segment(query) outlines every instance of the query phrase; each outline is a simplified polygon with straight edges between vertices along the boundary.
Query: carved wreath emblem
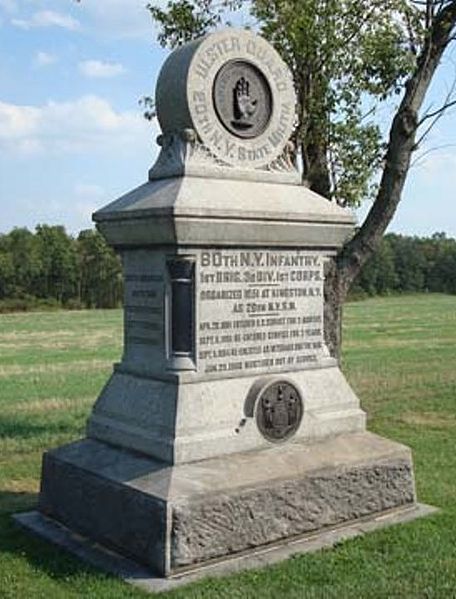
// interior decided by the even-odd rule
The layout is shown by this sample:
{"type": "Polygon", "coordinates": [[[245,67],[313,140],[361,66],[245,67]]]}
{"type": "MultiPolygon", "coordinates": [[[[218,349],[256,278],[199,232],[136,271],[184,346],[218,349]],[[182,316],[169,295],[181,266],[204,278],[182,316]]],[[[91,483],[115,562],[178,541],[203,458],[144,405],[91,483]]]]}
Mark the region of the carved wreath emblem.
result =
{"type": "Polygon", "coordinates": [[[278,381],[267,387],[257,399],[256,416],[257,425],[260,431],[265,438],[275,442],[287,440],[296,433],[301,422],[303,411],[303,406],[301,396],[295,387],[291,384],[285,381],[278,381]]]}

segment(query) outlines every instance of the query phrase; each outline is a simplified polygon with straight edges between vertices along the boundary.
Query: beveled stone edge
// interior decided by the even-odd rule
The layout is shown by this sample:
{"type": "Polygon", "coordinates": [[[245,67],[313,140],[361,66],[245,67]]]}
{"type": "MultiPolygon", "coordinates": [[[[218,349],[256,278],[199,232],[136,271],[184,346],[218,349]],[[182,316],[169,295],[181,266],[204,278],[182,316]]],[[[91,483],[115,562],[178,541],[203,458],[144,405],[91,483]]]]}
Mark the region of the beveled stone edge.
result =
{"type": "Polygon", "coordinates": [[[96,224],[97,229],[114,248],[124,249],[135,248],[147,248],[161,246],[209,247],[238,249],[242,248],[267,247],[275,249],[303,249],[320,252],[329,255],[336,252],[352,235],[353,227],[344,223],[337,224],[289,221],[233,220],[161,217],[149,217],[141,218],[137,216],[123,220],[119,219],[106,220],[96,224]],[[277,241],[270,241],[275,236],[277,241]]]}
{"type": "Polygon", "coordinates": [[[284,195],[280,192],[283,186],[269,181],[238,180],[231,178],[184,176],[148,181],[125,193],[94,212],[92,217],[95,222],[116,219],[124,220],[129,217],[162,216],[246,220],[269,220],[309,222],[321,223],[325,222],[355,225],[357,221],[355,214],[351,209],[341,207],[317,194],[304,185],[294,185],[285,187],[289,195],[295,196],[292,201],[284,202],[284,195]],[[236,207],[228,205],[219,199],[228,191],[232,191],[233,186],[236,197],[243,195],[249,199],[236,207]],[[273,206],[261,199],[271,194],[276,196],[273,206]],[[199,202],[195,203],[189,199],[193,194],[199,198],[199,202]],[[260,198],[253,202],[252,197],[260,198]]]}
{"type": "Polygon", "coordinates": [[[172,219],[199,220],[211,222],[222,221],[230,221],[238,224],[254,222],[266,223],[271,222],[289,226],[291,224],[323,225],[353,227],[356,222],[353,216],[348,213],[336,216],[328,213],[309,212],[305,213],[266,212],[264,210],[237,212],[228,208],[222,210],[210,208],[180,207],[169,207],[130,209],[123,211],[108,211],[103,208],[93,213],[92,219],[97,225],[110,221],[119,221],[123,222],[131,220],[151,218],[172,219]]]}
{"type": "Polygon", "coordinates": [[[121,578],[127,583],[132,584],[152,593],[167,591],[199,580],[207,576],[219,577],[244,571],[263,567],[283,561],[293,556],[332,547],[337,543],[397,524],[402,524],[440,512],[436,507],[421,503],[417,503],[411,506],[397,508],[322,531],[283,541],[221,560],[217,560],[177,573],[166,579],[157,576],[135,562],[107,549],[36,511],[14,514],[11,518],[24,530],[67,551],[91,566],[121,578]]]}

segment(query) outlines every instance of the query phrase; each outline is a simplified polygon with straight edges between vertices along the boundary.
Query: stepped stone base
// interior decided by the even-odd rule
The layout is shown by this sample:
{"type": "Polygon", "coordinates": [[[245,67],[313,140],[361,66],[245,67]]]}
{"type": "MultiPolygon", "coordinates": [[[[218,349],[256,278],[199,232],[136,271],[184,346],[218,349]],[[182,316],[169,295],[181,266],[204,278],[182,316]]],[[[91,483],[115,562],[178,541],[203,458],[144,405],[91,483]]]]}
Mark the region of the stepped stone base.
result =
{"type": "Polygon", "coordinates": [[[206,576],[216,577],[269,566],[298,555],[331,547],[342,542],[392,525],[408,523],[418,518],[430,516],[438,512],[438,508],[419,503],[389,511],[378,515],[373,515],[315,533],[310,533],[250,551],[246,554],[239,553],[222,560],[214,560],[199,567],[193,568],[165,578],[157,576],[145,567],[74,532],[37,511],[18,514],[13,517],[17,524],[29,532],[69,552],[92,566],[122,578],[126,582],[150,592],[165,592],[196,581],[206,576]]]}
{"type": "Polygon", "coordinates": [[[145,566],[164,578],[169,576],[244,552],[250,552],[309,533],[314,533],[400,508],[413,507],[416,501],[411,455],[409,448],[369,433],[354,433],[311,444],[291,443],[266,450],[238,454],[175,466],[169,466],[145,456],[87,439],[48,452],[44,458],[39,510],[45,516],[145,566]]]}

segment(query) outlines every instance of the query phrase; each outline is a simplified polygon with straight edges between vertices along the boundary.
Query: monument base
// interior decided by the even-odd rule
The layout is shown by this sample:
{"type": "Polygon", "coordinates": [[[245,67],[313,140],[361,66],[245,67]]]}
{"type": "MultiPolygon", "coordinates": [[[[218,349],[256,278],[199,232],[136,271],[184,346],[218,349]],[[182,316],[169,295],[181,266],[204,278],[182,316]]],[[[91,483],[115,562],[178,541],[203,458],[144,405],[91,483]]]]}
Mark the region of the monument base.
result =
{"type": "Polygon", "coordinates": [[[224,576],[252,569],[263,568],[298,555],[330,548],[341,542],[397,524],[404,524],[419,518],[426,517],[438,512],[437,508],[424,504],[418,503],[413,505],[394,509],[378,515],[373,515],[315,533],[310,533],[254,550],[249,551],[247,555],[241,553],[222,560],[214,560],[203,565],[166,578],[155,575],[149,569],[78,534],[36,511],[18,514],[14,516],[15,521],[25,530],[71,553],[88,564],[121,578],[126,582],[150,592],[166,592],[209,576],[213,577],[224,576]]]}
{"type": "Polygon", "coordinates": [[[82,440],[46,453],[44,457],[39,510],[43,515],[149,568],[161,576],[166,577],[244,552],[250,552],[272,544],[396,509],[416,505],[411,451],[402,445],[366,432],[340,436],[313,444],[290,443],[267,450],[243,453],[175,466],[168,466],[151,458],[89,439],[82,440]]]}

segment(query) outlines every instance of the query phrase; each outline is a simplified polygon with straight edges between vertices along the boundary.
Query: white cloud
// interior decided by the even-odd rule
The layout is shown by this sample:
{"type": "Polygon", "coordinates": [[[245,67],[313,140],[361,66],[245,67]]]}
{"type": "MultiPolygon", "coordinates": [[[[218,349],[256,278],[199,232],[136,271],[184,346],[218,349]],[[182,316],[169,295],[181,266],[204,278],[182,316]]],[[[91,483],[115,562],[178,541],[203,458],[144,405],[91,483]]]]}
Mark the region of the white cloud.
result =
{"type": "Polygon", "coordinates": [[[35,12],[29,19],[12,19],[11,23],[17,27],[27,30],[33,28],[57,27],[73,31],[79,30],[80,26],[79,21],[69,15],[49,10],[35,12]]]}
{"type": "Polygon", "coordinates": [[[0,102],[0,139],[5,138],[15,139],[29,136],[36,129],[39,119],[39,109],[27,106],[19,106],[0,102]]]}
{"type": "Polygon", "coordinates": [[[41,67],[49,66],[50,65],[56,63],[58,59],[57,58],[56,56],[50,53],[43,51],[38,51],[35,55],[34,60],[35,64],[41,67]]]}
{"type": "Polygon", "coordinates": [[[100,186],[96,184],[77,183],[74,188],[74,194],[77,198],[82,199],[89,200],[87,199],[96,200],[102,199],[107,196],[107,192],[100,186]]]}
{"type": "MultiPolygon", "coordinates": [[[[117,39],[131,38],[130,39],[154,40],[154,27],[149,13],[146,9],[147,0],[83,0],[79,3],[72,0],[19,0],[0,0],[0,13],[3,7],[5,13],[15,17],[11,22],[15,26],[25,29],[54,26],[75,30],[83,27],[85,31],[97,36],[104,36],[117,39]]],[[[159,5],[165,6],[168,0],[154,0],[159,5]]]]}
{"type": "Polygon", "coordinates": [[[18,8],[17,3],[15,0],[0,0],[0,9],[4,11],[6,13],[11,14],[17,12],[18,8]]]}
{"type": "Polygon", "coordinates": [[[74,198],[72,204],[76,218],[82,222],[86,223],[85,227],[89,226],[91,222],[91,216],[98,208],[111,199],[107,191],[100,186],[95,184],[77,183],[74,188],[73,193],[74,198]]]}
{"type": "MultiPolygon", "coordinates": [[[[146,8],[147,0],[84,0],[78,5],[82,19],[84,14],[88,16],[98,31],[118,38],[137,38],[152,41],[156,38],[157,27],[153,22],[149,12],[146,8]]],[[[252,25],[252,20],[246,7],[228,13],[229,20],[236,26],[252,25]]],[[[153,0],[152,4],[166,9],[169,0],[153,0]]]]}
{"type": "Polygon", "coordinates": [[[91,78],[110,78],[115,77],[125,72],[125,68],[119,63],[113,63],[96,60],[87,60],[79,63],[79,71],[85,76],[91,78]]]}
{"type": "Polygon", "coordinates": [[[78,6],[81,12],[81,20],[84,15],[88,17],[91,25],[98,33],[102,32],[110,36],[121,38],[139,38],[151,40],[153,36],[153,31],[152,22],[149,13],[145,8],[146,0],[85,0],[78,6]]]}
{"type": "Polygon", "coordinates": [[[109,102],[97,96],[85,96],[76,100],[67,102],[49,102],[41,107],[16,105],[0,102],[0,150],[23,153],[52,152],[92,152],[99,150],[110,151],[130,145],[145,143],[145,139],[152,139],[152,132],[139,111],[116,111],[109,102]]]}

